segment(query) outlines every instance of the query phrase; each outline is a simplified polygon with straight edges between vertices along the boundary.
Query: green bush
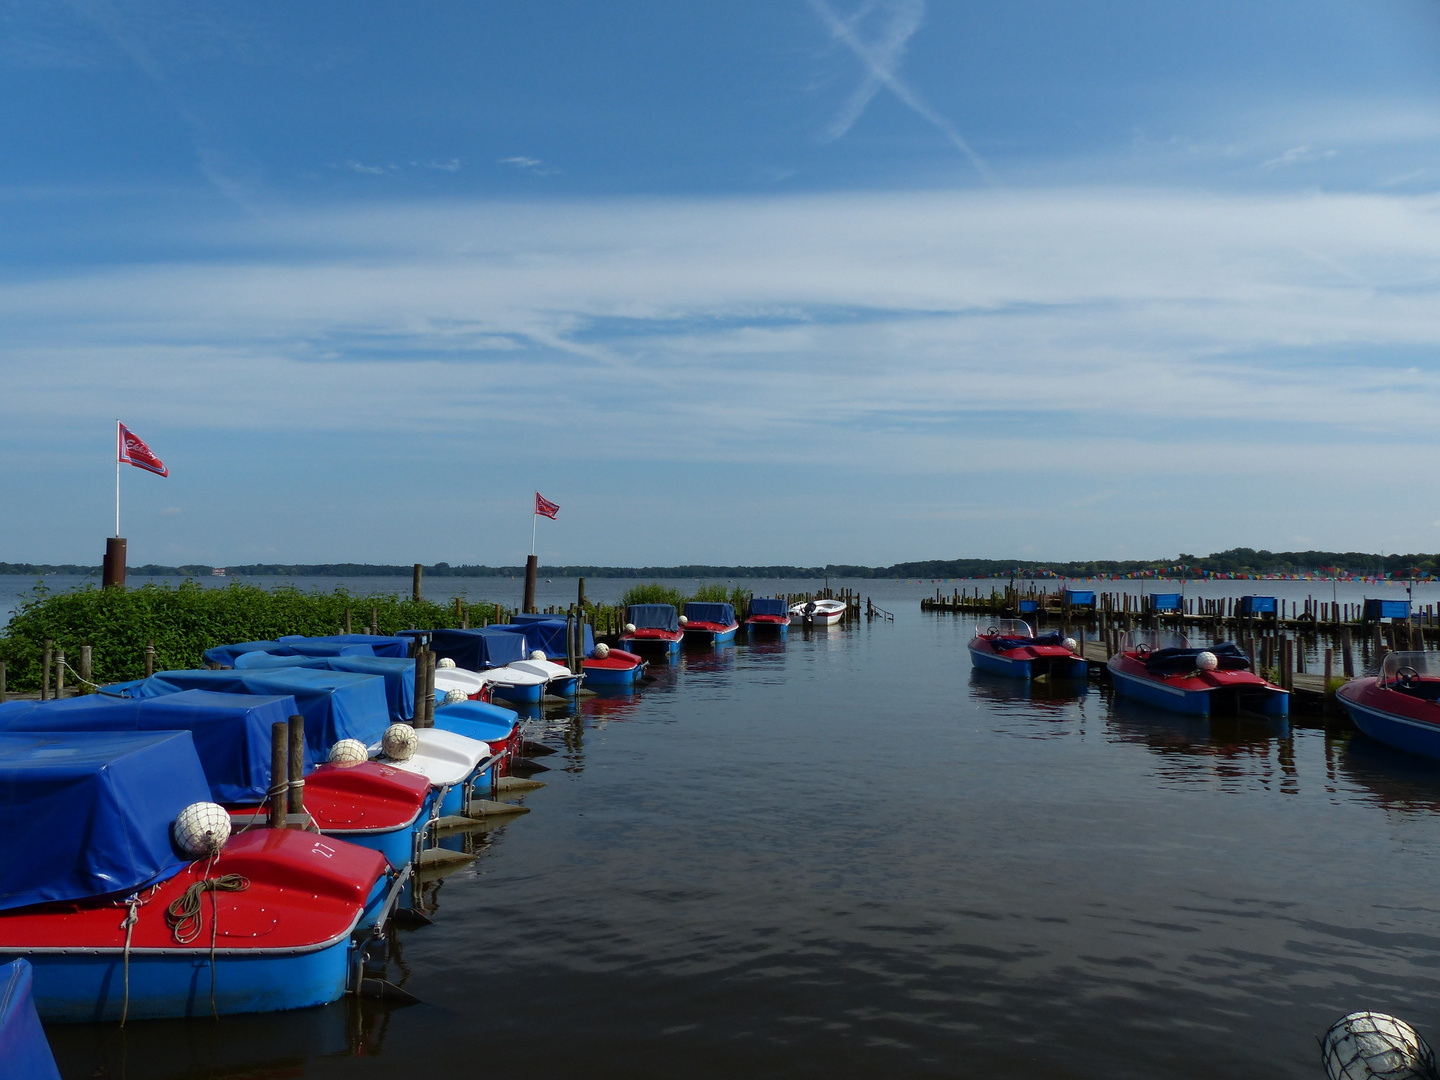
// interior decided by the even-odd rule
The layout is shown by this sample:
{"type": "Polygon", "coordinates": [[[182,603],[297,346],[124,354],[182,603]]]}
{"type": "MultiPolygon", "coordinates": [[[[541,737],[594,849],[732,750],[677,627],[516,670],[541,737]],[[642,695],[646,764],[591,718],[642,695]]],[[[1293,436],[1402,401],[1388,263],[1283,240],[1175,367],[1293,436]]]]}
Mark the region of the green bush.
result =
{"type": "Polygon", "coordinates": [[[669,604],[681,610],[687,598],[680,590],[657,582],[633,586],[625,592],[621,600],[621,606],[626,607],[636,604],[669,604]]]}
{"type": "Polygon", "coordinates": [[[209,588],[188,580],[180,585],[151,583],[135,589],[101,589],[92,585],[63,593],[50,593],[40,584],[0,634],[0,659],[6,664],[8,685],[17,692],[39,689],[44,640],[53,640],[71,667],[78,668],[79,646],[91,644],[95,682],[102,684],[144,676],[144,646],[152,640],[157,650],[156,670],[200,667],[205,649],[221,644],[272,639],[285,634],[326,635],[342,632],[348,608],[355,633],[368,627],[373,607],[382,635],[410,628],[458,627],[465,616],[473,626],[483,619],[495,620],[495,606],[489,603],[444,605],[387,594],[357,595],[344,589],[305,592],[290,586],[268,589],[237,582],[223,588],[209,588]]]}
{"type": "Polygon", "coordinates": [[[721,583],[703,584],[689,597],[678,589],[655,582],[634,586],[625,593],[620,602],[622,608],[634,604],[671,604],[681,613],[687,601],[729,603],[734,606],[738,618],[744,619],[752,592],[738,585],[731,590],[721,583]]]}

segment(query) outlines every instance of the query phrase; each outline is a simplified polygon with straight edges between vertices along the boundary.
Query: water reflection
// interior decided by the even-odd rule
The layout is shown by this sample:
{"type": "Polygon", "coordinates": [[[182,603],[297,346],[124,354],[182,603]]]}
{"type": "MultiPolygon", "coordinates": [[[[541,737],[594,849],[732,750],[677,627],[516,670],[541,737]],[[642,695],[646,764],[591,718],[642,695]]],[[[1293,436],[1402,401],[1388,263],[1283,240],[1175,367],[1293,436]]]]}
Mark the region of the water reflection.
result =
{"type": "Polygon", "coordinates": [[[1356,732],[1335,736],[1333,759],[1336,778],[1350,782],[1366,802],[1404,814],[1434,814],[1440,811],[1440,762],[1393,749],[1356,732]]]}

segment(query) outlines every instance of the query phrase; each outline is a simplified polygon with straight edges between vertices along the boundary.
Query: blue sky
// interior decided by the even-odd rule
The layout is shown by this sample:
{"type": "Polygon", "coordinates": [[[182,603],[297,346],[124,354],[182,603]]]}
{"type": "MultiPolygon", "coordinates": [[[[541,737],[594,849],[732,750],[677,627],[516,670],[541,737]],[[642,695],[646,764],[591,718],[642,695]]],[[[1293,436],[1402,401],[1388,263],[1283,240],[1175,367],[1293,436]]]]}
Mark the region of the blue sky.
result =
{"type": "Polygon", "coordinates": [[[866,2],[247,5],[25,1],[0,10],[0,560],[98,561],[113,513],[112,421],[120,416],[171,465],[168,481],[127,469],[123,523],[134,562],[369,561],[514,563],[528,552],[530,495],[537,488],[564,508],[539,534],[546,563],[871,563],[961,555],[1051,558],[1155,556],[1242,546],[1440,550],[1435,418],[1440,412],[1440,3],[1386,0],[1256,4],[866,2]]]}

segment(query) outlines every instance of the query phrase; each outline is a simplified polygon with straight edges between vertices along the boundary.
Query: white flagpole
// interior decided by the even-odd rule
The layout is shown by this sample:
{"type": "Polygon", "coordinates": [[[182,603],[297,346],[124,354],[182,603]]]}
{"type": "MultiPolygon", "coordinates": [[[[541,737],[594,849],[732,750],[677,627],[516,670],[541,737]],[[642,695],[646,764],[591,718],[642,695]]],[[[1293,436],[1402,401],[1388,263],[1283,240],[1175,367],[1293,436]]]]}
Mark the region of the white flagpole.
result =
{"type": "Polygon", "coordinates": [[[532,550],[531,555],[535,556],[536,536],[536,528],[538,524],[538,513],[532,512],[532,550]]]}
{"type": "Polygon", "coordinates": [[[120,432],[121,422],[117,418],[116,440],[116,501],[115,524],[115,537],[119,538],[120,534],[120,432]]]}

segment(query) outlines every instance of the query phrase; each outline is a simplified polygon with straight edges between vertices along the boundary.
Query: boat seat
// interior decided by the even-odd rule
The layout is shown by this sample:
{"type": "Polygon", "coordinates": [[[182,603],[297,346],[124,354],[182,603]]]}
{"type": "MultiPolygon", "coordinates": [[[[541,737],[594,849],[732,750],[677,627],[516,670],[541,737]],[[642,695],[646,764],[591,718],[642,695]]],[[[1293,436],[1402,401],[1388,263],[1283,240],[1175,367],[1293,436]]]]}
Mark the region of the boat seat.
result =
{"type": "Polygon", "coordinates": [[[1146,670],[1155,674],[1177,674],[1193,672],[1197,667],[1197,659],[1200,652],[1208,651],[1215,655],[1218,663],[1217,670],[1247,670],[1251,667],[1248,658],[1231,642],[1215,644],[1205,649],[1195,648],[1165,648],[1150,654],[1144,661],[1146,670]]]}
{"type": "Polygon", "coordinates": [[[1408,685],[1402,685],[1397,682],[1390,682],[1389,688],[1423,700],[1434,701],[1440,701],[1440,680],[1423,678],[1408,685]]]}

